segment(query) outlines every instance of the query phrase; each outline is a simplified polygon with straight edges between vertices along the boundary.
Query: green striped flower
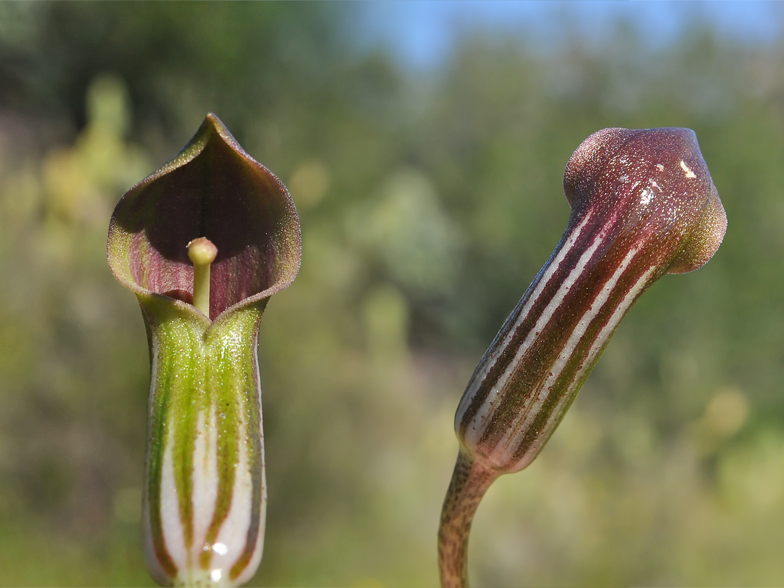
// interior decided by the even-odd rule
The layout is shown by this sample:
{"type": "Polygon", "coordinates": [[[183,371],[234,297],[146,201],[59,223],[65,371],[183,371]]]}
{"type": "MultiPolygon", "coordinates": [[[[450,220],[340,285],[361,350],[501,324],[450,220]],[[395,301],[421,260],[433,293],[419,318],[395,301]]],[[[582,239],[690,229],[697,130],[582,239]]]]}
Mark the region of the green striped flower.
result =
{"type": "Polygon", "coordinates": [[[522,470],[533,461],[557,427],[623,317],[641,294],[663,274],[693,271],[708,261],[719,247],[726,229],[726,216],[692,130],[669,128],[644,130],[606,129],[587,138],[572,156],[565,170],[564,187],[572,212],[565,232],[555,251],[529,287],[479,363],[460,402],[454,422],[461,449],[444,506],[439,537],[439,555],[443,586],[466,586],[467,539],[473,515],[488,486],[501,474],[522,470]]]}
{"type": "Polygon", "coordinates": [[[290,285],[299,270],[302,242],[296,209],[285,187],[272,173],[249,156],[214,115],[210,114],[186,148],[173,160],[128,191],[118,203],[111,220],[108,239],[108,262],[117,280],[137,295],[148,334],[151,371],[144,508],[146,557],[153,577],[163,585],[238,585],[250,579],[261,560],[266,502],[261,403],[257,354],[259,320],[271,295],[290,285]]]}

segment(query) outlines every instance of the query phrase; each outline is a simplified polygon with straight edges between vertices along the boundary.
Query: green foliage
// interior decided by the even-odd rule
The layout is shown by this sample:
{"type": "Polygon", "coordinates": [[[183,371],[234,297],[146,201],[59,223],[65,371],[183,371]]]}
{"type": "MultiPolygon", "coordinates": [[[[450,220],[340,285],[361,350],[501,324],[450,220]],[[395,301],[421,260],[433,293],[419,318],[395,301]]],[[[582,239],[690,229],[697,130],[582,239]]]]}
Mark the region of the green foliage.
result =
{"type": "Polygon", "coordinates": [[[144,330],[132,297],[115,284],[105,265],[105,227],[118,196],[181,146],[209,110],[217,113],[251,154],[287,183],[301,214],[304,248],[301,275],[266,311],[260,344],[270,507],[264,559],[254,582],[259,585],[431,586],[436,583],[435,533],[456,450],[451,418],[477,359],[560,238],[569,212],[560,186],[564,165],[585,136],[605,126],[694,128],[730,221],[725,243],[711,262],[691,276],[663,278],[633,307],[553,440],[525,474],[500,479],[489,492],[476,520],[470,555],[475,585],[771,585],[784,578],[784,354],[784,199],[784,112],[780,98],[782,43],[744,48],[697,26],[665,49],[652,51],[622,22],[613,36],[596,45],[575,34],[545,51],[509,37],[465,36],[450,62],[427,80],[404,75],[383,54],[357,55],[342,40],[351,5],[288,3],[38,3],[2,5],[0,34],[0,415],[0,581],[4,585],[149,585],[141,551],[140,507],[149,373],[144,330]]]}

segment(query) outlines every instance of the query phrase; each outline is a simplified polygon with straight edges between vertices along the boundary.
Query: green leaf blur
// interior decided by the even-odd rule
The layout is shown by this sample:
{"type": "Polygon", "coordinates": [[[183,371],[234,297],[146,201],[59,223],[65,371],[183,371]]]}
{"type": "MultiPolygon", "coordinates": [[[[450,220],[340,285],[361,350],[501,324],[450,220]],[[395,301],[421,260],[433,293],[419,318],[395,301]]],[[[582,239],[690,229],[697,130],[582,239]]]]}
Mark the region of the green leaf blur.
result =
{"type": "MultiPolygon", "coordinates": [[[[439,513],[457,449],[451,418],[477,360],[561,236],[569,210],[560,185],[567,159],[584,138],[600,128],[678,126],[694,128],[730,221],[724,244],[710,263],[686,279],[665,276],[631,310],[553,440],[524,475],[502,478],[490,489],[474,524],[470,566],[475,586],[768,585],[784,583],[784,149],[783,42],[745,46],[700,25],[699,10],[688,33],[655,51],[625,22],[600,44],[573,31],[546,51],[504,33],[464,35],[449,63],[427,78],[403,72],[384,52],[359,53],[345,39],[352,3],[4,3],[0,10],[0,585],[150,585],[142,554],[140,512],[149,368],[143,325],[128,293],[117,285],[105,265],[105,227],[118,196],[169,158],[210,110],[219,115],[247,151],[287,183],[301,216],[304,252],[300,276],[266,311],[260,342],[269,504],[264,560],[251,586],[433,586],[437,581],[435,542],[439,513]]],[[[557,26],[568,32],[568,13],[557,26]]]]}

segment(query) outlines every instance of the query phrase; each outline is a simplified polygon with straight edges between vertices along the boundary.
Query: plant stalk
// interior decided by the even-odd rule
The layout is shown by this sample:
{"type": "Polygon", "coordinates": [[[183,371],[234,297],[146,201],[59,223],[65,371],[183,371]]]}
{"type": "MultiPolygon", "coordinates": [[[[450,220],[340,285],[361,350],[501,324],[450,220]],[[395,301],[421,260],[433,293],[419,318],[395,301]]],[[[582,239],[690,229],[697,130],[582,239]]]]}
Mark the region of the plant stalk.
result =
{"type": "Polygon", "coordinates": [[[442,510],[438,539],[439,568],[442,588],[468,588],[467,561],[468,539],[474,515],[481,500],[490,485],[501,474],[497,470],[476,460],[461,450],[458,456],[442,510]]]}

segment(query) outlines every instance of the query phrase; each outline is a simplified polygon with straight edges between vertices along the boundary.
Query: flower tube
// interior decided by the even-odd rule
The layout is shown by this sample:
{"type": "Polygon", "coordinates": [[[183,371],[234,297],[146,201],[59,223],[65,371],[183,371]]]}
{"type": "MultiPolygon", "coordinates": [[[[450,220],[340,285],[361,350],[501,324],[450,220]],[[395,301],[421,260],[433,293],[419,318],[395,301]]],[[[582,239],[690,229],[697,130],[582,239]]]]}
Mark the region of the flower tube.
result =
{"type": "Polygon", "coordinates": [[[271,172],[250,157],[212,113],[178,156],[125,193],[115,208],[108,232],[108,261],[115,278],[137,296],[149,338],[151,374],[144,496],[145,553],[152,576],[162,585],[238,585],[248,581],[258,567],[262,553],[266,503],[261,402],[257,350],[259,323],[270,296],[291,284],[299,269],[302,239],[296,210],[287,189],[271,172]]]}
{"type": "Polygon", "coordinates": [[[570,158],[564,175],[564,190],[572,211],[568,225],[553,254],[529,287],[478,364],[456,411],[455,428],[460,444],[459,456],[443,507],[439,537],[439,562],[443,587],[467,587],[467,544],[472,518],[485,491],[500,474],[520,471],[533,461],[557,427],[625,314],[640,295],[664,273],[686,273],[706,263],[719,247],[726,229],[726,216],[692,130],[676,128],[633,130],[615,128],[599,131],[584,141],[570,158]]]}

